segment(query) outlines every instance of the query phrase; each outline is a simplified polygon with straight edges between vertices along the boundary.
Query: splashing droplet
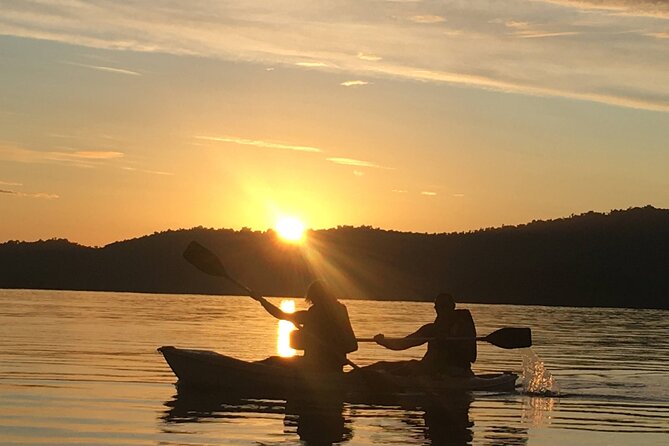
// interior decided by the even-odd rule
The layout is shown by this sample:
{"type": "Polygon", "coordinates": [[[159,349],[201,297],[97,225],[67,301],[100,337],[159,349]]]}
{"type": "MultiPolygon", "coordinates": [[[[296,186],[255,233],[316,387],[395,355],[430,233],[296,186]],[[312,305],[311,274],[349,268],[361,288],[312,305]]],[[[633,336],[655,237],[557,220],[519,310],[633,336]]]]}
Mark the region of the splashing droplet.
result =
{"type": "Polygon", "coordinates": [[[555,379],[545,366],[545,364],[530,347],[522,350],[523,360],[523,371],[521,378],[524,392],[529,394],[543,396],[557,396],[559,393],[559,385],[555,379]]]}

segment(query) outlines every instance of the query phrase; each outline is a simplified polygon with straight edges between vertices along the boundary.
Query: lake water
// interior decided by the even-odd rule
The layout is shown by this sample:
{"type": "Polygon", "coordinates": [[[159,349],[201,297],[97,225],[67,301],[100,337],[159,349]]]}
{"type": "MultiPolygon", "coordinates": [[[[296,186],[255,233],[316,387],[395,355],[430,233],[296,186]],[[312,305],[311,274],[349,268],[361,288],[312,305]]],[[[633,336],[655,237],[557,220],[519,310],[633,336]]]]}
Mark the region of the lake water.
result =
{"type": "MultiPolygon", "coordinates": [[[[277,353],[277,322],[248,297],[11,290],[0,290],[0,445],[38,444],[104,445],[262,445],[327,444],[334,441],[349,445],[432,444],[466,445],[669,445],[669,312],[651,310],[557,308],[498,305],[462,305],[473,313],[479,334],[486,334],[504,326],[529,326],[533,329],[534,351],[560,385],[561,397],[537,397],[521,393],[476,393],[437,405],[414,403],[380,406],[347,403],[327,410],[297,408],[283,401],[213,399],[176,392],[175,377],[155,348],[166,345],[214,350],[243,359],[256,360],[277,353]]],[[[434,318],[431,303],[346,301],[357,336],[366,338],[382,330],[387,335],[403,335],[434,318]]],[[[522,370],[522,351],[504,350],[480,343],[475,372],[522,370]]],[[[420,358],[421,348],[396,353],[372,344],[363,344],[350,358],[361,365],[384,359],[420,358]]],[[[298,309],[304,307],[302,299],[295,300],[298,309]]]]}

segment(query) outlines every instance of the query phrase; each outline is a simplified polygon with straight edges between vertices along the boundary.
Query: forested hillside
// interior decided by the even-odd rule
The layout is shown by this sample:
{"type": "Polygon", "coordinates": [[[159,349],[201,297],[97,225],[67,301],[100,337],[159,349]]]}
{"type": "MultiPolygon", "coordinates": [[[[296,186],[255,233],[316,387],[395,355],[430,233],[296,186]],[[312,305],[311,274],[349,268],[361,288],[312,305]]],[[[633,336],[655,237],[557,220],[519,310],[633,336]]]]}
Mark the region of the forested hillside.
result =
{"type": "Polygon", "coordinates": [[[181,253],[191,240],[197,240],[219,255],[230,274],[249,286],[269,295],[301,296],[307,284],[315,277],[325,277],[344,298],[428,300],[441,291],[450,291],[462,302],[509,303],[552,305],[669,308],[669,211],[646,207],[600,214],[592,212],[567,218],[463,233],[429,234],[389,231],[368,227],[343,227],[309,232],[307,243],[297,246],[279,241],[273,231],[260,231],[197,228],[162,232],[97,248],[87,247],[60,240],[29,242],[12,241],[0,244],[0,287],[176,293],[240,294],[240,290],[230,283],[202,274],[182,259],[181,253]]]}

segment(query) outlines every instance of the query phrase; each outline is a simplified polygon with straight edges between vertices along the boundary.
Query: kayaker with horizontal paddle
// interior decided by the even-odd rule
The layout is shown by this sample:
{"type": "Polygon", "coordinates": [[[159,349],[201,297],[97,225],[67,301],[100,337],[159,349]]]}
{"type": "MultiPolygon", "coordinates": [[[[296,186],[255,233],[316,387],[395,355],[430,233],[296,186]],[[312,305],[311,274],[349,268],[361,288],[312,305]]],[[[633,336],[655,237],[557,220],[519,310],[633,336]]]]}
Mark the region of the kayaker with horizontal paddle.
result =
{"type": "Polygon", "coordinates": [[[299,333],[304,351],[304,356],[300,361],[304,366],[324,372],[341,372],[343,367],[347,362],[346,354],[357,350],[358,346],[345,305],[338,301],[328,286],[321,280],[315,280],[308,288],[305,299],[310,305],[309,309],[290,313],[283,311],[256,292],[251,293],[251,297],[260,302],[267,312],[278,319],[290,321],[299,329],[299,333]]]}
{"type": "Polygon", "coordinates": [[[373,338],[376,343],[392,350],[404,350],[427,343],[427,350],[421,361],[380,362],[367,367],[373,370],[383,370],[394,374],[405,375],[422,374],[461,377],[473,376],[471,365],[476,359],[477,354],[476,339],[476,331],[473,319],[468,309],[456,309],[455,301],[451,294],[443,293],[435,297],[434,306],[437,315],[434,321],[424,325],[414,332],[402,338],[388,339],[382,334],[378,334],[373,338]]]}

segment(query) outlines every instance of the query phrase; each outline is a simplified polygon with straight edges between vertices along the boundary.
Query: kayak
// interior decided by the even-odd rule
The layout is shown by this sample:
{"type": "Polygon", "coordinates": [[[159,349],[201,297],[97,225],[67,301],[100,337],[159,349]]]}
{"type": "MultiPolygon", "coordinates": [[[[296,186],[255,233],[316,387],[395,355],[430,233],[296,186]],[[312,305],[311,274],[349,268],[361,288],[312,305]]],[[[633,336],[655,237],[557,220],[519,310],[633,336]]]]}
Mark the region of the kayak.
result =
{"type": "Polygon", "coordinates": [[[250,397],[258,397],[272,399],[286,399],[297,394],[324,395],[353,395],[374,394],[427,393],[431,394],[440,393],[477,391],[490,391],[499,392],[514,391],[518,374],[510,372],[460,377],[397,376],[375,371],[367,371],[363,368],[345,373],[309,373],[298,367],[290,367],[291,359],[271,358],[277,361],[266,360],[255,362],[244,361],[211,351],[204,350],[182,349],[171,346],[163,346],[158,349],[176,376],[180,387],[205,389],[250,397]]]}

